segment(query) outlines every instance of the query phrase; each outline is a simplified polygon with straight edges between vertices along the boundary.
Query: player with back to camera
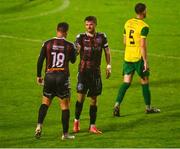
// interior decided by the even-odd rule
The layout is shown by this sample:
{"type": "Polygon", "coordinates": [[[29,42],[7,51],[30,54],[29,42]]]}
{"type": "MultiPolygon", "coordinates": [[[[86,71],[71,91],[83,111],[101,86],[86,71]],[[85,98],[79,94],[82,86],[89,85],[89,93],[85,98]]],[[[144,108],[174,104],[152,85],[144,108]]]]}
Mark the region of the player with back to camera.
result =
{"type": "Polygon", "coordinates": [[[136,71],[140,78],[144,99],[146,106],[146,110],[145,110],[147,114],[152,113],[157,113],[161,110],[154,108],[151,107],[151,95],[149,87],[149,69],[147,55],[147,43],[146,39],[149,31],[149,27],[143,20],[146,16],[146,5],[142,3],[138,3],[135,7],[135,11],[137,15],[136,18],[129,19],[125,24],[124,29],[124,39],[125,51],[123,69],[124,81],[122,85],[120,86],[115,105],[114,106],[113,115],[119,117],[120,115],[120,105],[128,88],[129,88],[133,78],[134,72],[136,71]]]}
{"type": "Polygon", "coordinates": [[[44,59],[46,59],[46,71],[44,81],[43,94],[42,103],[39,109],[38,120],[37,126],[35,131],[35,135],[36,139],[41,137],[42,129],[43,122],[46,115],[48,109],[51,103],[53,98],[56,96],[58,97],[60,105],[62,112],[62,118],[61,116],[63,132],[62,135],[62,140],[67,139],[72,139],[76,138],[72,135],[69,135],[68,131],[69,127],[70,109],[69,111],[70,97],[70,83],[69,76],[70,78],[69,67],[69,62],[74,63],[76,59],[76,50],[73,44],[67,41],[66,38],[68,31],[69,26],[66,22],[62,22],[57,25],[57,37],[50,39],[43,44],[37,64],[37,83],[42,86],[43,80],[41,73],[43,65],[44,59]]]}

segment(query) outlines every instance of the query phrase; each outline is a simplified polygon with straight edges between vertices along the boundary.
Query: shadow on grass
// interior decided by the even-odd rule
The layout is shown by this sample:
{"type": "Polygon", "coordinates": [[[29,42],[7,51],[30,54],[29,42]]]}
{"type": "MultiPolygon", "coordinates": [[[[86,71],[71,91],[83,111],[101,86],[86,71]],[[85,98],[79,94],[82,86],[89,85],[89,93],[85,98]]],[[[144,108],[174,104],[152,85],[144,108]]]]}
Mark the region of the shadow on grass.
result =
{"type": "MultiPolygon", "coordinates": [[[[161,111],[162,111],[161,113],[151,114],[144,114],[144,115],[139,117],[136,119],[129,120],[129,122],[123,121],[122,122],[123,117],[115,118],[114,118],[110,117],[109,120],[111,123],[107,125],[101,125],[101,128],[102,126],[104,132],[111,132],[123,130],[123,131],[129,129],[127,130],[134,128],[139,125],[145,125],[150,123],[155,124],[162,124],[168,122],[166,121],[170,121],[174,122],[179,120],[180,110],[178,111],[176,110],[180,108],[180,104],[173,104],[175,105],[165,106],[167,107],[162,107],[161,111]],[[118,118],[120,120],[117,120],[118,118]],[[115,120],[113,119],[117,119],[115,120]]],[[[138,113],[132,114],[131,113],[130,116],[133,115],[138,115],[139,111],[138,113]]],[[[129,116],[129,115],[125,115],[124,117],[129,116]]]]}
{"type": "MultiPolygon", "coordinates": [[[[164,80],[155,80],[157,81],[153,80],[151,82],[151,77],[150,80],[150,88],[151,86],[154,87],[162,87],[160,86],[165,87],[167,85],[171,85],[169,84],[174,85],[180,85],[180,78],[168,79],[168,78],[164,80]]],[[[110,85],[108,86],[104,86],[104,89],[116,89],[118,91],[119,86],[122,84],[122,81],[119,81],[119,84],[110,85]]],[[[133,81],[131,86],[132,88],[135,87],[141,86],[140,82],[135,82],[133,81]]]]}

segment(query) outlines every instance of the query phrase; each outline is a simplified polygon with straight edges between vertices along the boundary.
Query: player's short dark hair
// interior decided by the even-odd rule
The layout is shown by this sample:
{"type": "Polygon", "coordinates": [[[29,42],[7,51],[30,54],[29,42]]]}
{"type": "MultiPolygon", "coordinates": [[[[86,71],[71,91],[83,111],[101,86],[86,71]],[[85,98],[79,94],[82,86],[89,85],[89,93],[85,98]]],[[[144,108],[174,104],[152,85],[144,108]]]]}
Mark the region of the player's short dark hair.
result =
{"type": "Polygon", "coordinates": [[[97,26],[97,18],[94,16],[88,16],[83,20],[86,21],[93,21],[97,26]]]}
{"type": "Polygon", "coordinates": [[[140,14],[144,12],[146,8],[146,5],[142,3],[137,3],[135,6],[135,12],[138,14],[140,14]]]}
{"type": "Polygon", "coordinates": [[[68,31],[69,27],[69,24],[65,22],[60,22],[57,26],[57,31],[64,32],[64,33],[68,31]]]}

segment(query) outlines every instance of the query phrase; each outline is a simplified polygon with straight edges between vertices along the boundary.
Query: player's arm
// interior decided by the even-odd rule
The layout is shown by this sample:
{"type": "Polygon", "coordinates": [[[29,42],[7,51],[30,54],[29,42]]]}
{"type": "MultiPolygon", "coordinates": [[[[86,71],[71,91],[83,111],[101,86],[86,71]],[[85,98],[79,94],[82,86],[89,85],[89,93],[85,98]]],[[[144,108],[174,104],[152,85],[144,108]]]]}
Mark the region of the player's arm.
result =
{"type": "Polygon", "coordinates": [[[147,53],[147,39],[146,38],[148,34],[149,30],[149,28],[148,27],[144,27],[141,32],[141,38],[140,42],[141,48],[141,53],[144,63],[144,70],[142,71],[147,71],[148,70],[148,66],[147,53]]]}
{"type": "Polygon", "coordinates": [[[71,59],[70,60],[72,64],[75,63],[77,54],[77,50],[73,44],[71,52],[71,59]]]}
{"type": "Polygon", "coordinates": [[[123,39],[123,43],[126,47],[126,30],[124,29],[123,39]]]}
{"type": "Polygon", "coordinates": [[[104,51],[105,51],[105,56],[107,65],[106,70],[106,79],[108,79],[110,77],[111,73],[111,59],[110,48],[108,47],[106,47],[104,51]]]}
{"type": "Polygon", "coordinates": [[[78,35],[77,35],[75,43],[76,51],[76,55],[79,55],[81,49],[81,45],[82,41],[81,38],[81,34],[80,34],[78,35]]]}
{"type": "Polygon", "coordinates": [[[37,65],[37,84],[42,85],[43,85],[43,79],[41,75],[43,64],[45,57],[45,52],[44,45],[41,50],[40,54],[38,58],[37,65]]]}
{"type": "Polygon", "coordinates": [[[106,79],[108,79],[110,77],[111,73],[111,59],[110,48],[108,47],[108,43],[106,35],[104,33],[103,43],[103,47],[105,52],[105,56],[107,65],[106,70],[106,79]]]}

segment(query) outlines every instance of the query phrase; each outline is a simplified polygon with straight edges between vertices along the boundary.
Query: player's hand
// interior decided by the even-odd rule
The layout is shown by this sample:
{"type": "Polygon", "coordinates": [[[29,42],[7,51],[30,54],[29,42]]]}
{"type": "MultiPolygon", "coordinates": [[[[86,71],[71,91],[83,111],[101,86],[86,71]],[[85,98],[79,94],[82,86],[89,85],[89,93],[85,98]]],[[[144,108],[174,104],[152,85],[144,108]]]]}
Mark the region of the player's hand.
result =
{"type": "Polygon", "coordinates": [[[77,51],[77,55],[79,55],[81,47],[80,44],[76,44],[77,51]]]}
{"type": "Polygon", "coordinates": [[[108,64],[106,70],[106,79],[108,79],[110,77],[111,73],[111,66],[112,65],[108,64]]]}
{"type": "Polygon", "coordinates": [[[37,84],[43,86],[44,85],[44,81],[42,77],[37,77],[37,84]]]}
{"type": "Polygon", "coordinates": [[[144,62],[144,67],[143,72],[148,71],[146,70],[150,70],[149,69],[147,62],[144,62]]]}

